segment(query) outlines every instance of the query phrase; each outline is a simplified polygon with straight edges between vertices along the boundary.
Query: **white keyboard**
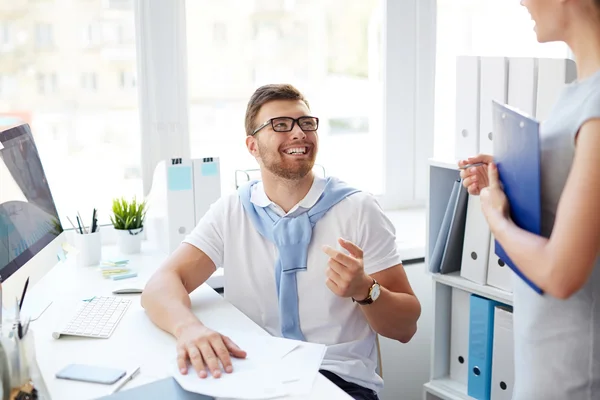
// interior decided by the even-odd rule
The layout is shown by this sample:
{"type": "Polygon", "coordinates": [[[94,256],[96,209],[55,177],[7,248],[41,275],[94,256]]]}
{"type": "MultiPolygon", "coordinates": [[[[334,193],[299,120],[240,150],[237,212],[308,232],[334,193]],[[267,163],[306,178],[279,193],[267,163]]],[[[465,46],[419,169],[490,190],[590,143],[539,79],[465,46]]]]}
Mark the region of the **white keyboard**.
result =
{"type": "Polygon", "coordinates": [[[70,320],[62,329],[52,333],[53,337],[57,339],[62,335],[78,336],[94,338],[109,338],[112,334],[128,307],[131,303],[131,299],[124,299],[120,297],[108,297],[96,297],[91,300],[82,302],[83,303],[70,320]]]}

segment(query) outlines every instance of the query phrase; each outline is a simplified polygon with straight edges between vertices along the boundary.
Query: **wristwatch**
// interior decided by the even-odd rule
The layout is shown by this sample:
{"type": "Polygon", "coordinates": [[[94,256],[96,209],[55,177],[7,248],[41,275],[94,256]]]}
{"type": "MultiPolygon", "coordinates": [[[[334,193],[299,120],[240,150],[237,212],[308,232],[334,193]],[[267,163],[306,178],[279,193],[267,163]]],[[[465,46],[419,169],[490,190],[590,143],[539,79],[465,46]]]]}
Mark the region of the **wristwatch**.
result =
{"type": "Polygon", "coordinates": [[[369,290],[369,294],[368,295],[365,299],[361,300],[357,300],[353,298],[352,299],[353,301],[359,303],[357,304],[363,305],[372,304],[379,296],[381,292],[379,283],[374,279],[373,278],[373,283],[369,290]]]}

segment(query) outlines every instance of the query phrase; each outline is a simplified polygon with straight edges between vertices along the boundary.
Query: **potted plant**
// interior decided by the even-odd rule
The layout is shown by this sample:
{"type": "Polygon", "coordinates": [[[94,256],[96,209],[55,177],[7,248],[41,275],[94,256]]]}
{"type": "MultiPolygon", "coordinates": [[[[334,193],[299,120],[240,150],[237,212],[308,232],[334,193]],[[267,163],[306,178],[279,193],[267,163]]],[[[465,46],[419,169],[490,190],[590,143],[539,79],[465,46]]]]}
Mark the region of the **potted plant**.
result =
{"type": "Polygon", "coordinates": [[[113,215],[109,216],[117,234],[117,241],[120,251],[125,254],[132,254],[141,252],[141,245],[143,226],[147,209],[146,202],[138,202],[135,198],[130,202],[123,198],[118,198],[113,200],[112,209],[113,215]]]}

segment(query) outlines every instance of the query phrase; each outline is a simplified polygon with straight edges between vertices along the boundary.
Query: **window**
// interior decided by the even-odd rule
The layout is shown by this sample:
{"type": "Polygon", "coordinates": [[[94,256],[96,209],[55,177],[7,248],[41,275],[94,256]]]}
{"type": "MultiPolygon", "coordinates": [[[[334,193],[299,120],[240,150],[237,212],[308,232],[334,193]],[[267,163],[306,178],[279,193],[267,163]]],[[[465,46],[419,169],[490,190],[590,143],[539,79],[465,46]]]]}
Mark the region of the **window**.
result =
{"type": "Polygon", "coordinates": [[[97,89],[97,75],[96,73],[92,73],[84,72],[82,75],[81,85],[82,89],[83,89],[90,92],[95,92],[97,89]]]}
{"type": "Polygon", "coordinates": [[[0,98],[8,99],[13,96],[17,89],[16,85],[17,83],[13,76],[4,75],[0,75],[0,98]]]}
{"type": "Polygon", "coordinates": [[[122,90],[127,90],[135,88],[136,84],[136,81],[134,73],[130,71],[120,71],[119,78],[119,85],[122,90]]]}
{"type": "Polygon", "coordinates": [[[35,26],[35,40],[36,40],[35,44],[38,49],[47,48],[52,47],[54,43],[53,40],[53,32],[52,25],[47,23],[36,23],[35,26]]]}
{"type": "Polygon", "coordinates": [[[383,193],[382,86],[380,70],[382,60],[381,41],[382,28],[380,0],[263,0],[250,2],[235,0],[214,1],[204,0],[186,1],[190,131],[191,156],[196,157],[220,156],[223,193],[235,190],[235,170],[258,168],[256,162],[248,153],[245,145],[244,116],[248,99],[256,88],[267,83],[291,83],[307,96],[313,112],[322,121],[319,130],[320,148],[316,163],[324,167],[326,175],[334,175],[362,189],[378,194],[383,193]]]}
{"type": "Polygon", "coordinates": [[[54,72],[50,73],[38,73],[36,77],[37,81],[37,90],[40,95],[43,95],[55,93],[57,90],[58,85],[58,81],[57,74],[54,72]]]}
{"type": "Polygon", "coordinates": [[[526,9],[520,5],[518,1],[494,0],[437,0],[436,84],[435,93],[435,115],[434,156],[439,158],[454,159],[454,139],[456,80],[456,55],[503,56],[552,57],[568,58],[568,47],[562,43],[553,43],[541,44],[537,42],[531,19],[526,9]]]}
{"type": "MultiPolygon", "coordinates": [[[[115,57],[104,44],[81,50],[81,32],[88,33],[89,20],[73,21],[73,15],[60,9],[48,8],[46,4],[30,2],[30,7],[23,9],[21,15],[0,16],[0,26],[11,20],[18,20],[19,31],[34,33],[29,35],[14,34],[8,37],[21,51],[3,53],[0,105],[1,121],[16,119],[30,124],[64,228],[70,228],[67,215],[73,220],[77,210],[88,221],[94,208],[99,209],[99,223],[110,223],[111,199],[121,196],[142,196],[140,132],[137,91],[120,91],[119,74],[121,70],[136,71],[135,40],[120,50],[129,52],[129,57],[115,57]],[[10,87],[16,88],[9,97],[3,95],[10,87]],[[51,51],[43,51],[49,46],[51,51]]],[[[77,9],[84,15],[92,15],[102,21],[110,21],[134,29],[133,8],[99,9],[97,2],[77,2],[77,9]]],[[[135,37],[134,31],[125,34],[135,37]]]]}
{"type": "Polygon", "coordinates": [[[0,46],[9,44],[10,40],[10,22],[6,21],[7,22],[1,22],[0,25],[0,46]]]}

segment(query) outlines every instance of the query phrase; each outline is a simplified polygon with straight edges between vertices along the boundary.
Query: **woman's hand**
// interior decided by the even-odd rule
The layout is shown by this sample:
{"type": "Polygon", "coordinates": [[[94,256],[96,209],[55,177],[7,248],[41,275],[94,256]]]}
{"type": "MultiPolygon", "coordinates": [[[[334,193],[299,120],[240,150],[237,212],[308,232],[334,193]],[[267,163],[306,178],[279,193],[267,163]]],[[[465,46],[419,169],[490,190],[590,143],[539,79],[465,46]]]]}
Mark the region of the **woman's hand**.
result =
{"type": "Polygon", "coordinates": [[[508,200],[503,190],[502,185],[499,179],[498,171],[495,163],[491,162],[488,166],[487,171],[487,181],[490,183],[480,191],[481,208],[493,233],[503,221],[504,222],[510,220],[510,210],[508,200]]]}
{"type": "Polygon", "coordinates": [[[480,155],[459,161],[458,165],[461,169],[460,176],[463,180],[462,183],[471,195],[479,195],[482,189],[488,186],[488,173],[487,168],[489,164],[493,162],[493,156],[482,154],[480,155]],[[465,166],[473,164],[481,164],[481,165],[469,167],[463,170],[465,166]]]}

